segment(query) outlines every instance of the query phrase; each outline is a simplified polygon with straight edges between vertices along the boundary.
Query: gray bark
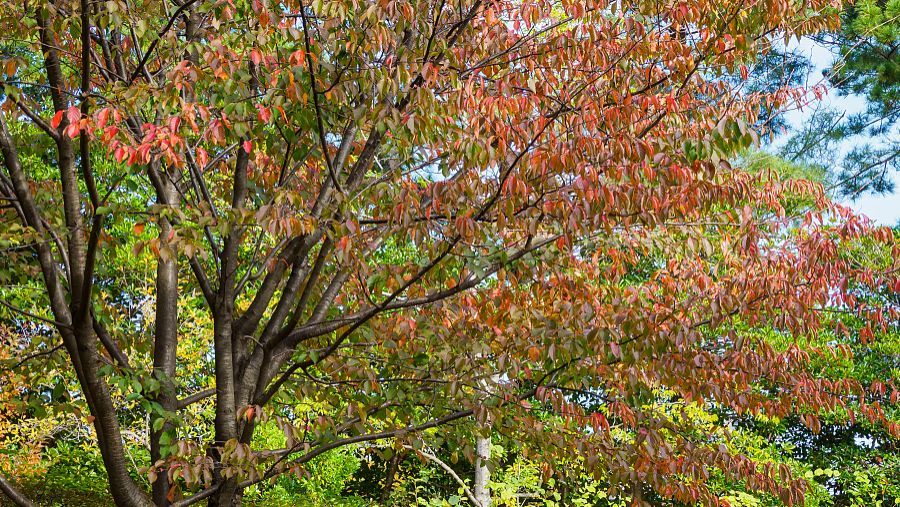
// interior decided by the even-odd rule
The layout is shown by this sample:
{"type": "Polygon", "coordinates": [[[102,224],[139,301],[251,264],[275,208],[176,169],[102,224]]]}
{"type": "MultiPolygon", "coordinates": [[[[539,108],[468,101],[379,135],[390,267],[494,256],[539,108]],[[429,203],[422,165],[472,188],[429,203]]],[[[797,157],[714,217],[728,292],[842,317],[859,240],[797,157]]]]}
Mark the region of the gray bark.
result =
{"type": "Polygon", "coordinates": [[[489,433],[486,437],[476,437],[476,452],[475,473],[473,489],[473,493],[479,507],[490,507],[492,502],[491,493],[488,487],[490,479],[490,471],[488,467],[488,463],[491,457],[491,438],[489,433]]]}

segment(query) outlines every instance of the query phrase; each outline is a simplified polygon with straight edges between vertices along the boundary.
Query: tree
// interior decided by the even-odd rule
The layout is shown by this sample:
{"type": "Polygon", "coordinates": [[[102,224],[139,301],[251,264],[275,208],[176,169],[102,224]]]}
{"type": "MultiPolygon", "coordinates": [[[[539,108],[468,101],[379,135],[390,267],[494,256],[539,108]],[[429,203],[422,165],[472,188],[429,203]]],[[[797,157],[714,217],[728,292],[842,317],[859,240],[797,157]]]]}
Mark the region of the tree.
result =
{"type": "Polygon", "coordinates": [[[853,114],[829,108],[821,108],[815,111],[808,125],[792,136],[783,153],[791,160],[818,163],[830,171],[834,177],[833,187],[842,196],[855,198],[866,192],[889,193],[894,190],[892,175],[900,168],[900,144],[897,140],[900,115],[900,4],[895,0],[862,0],[846,4],[843,10],[841,29],[814,37],[818,43],[832,50],[836,59],[826,73],[829,84],[842,96],[859,95],[866,99],[866,110],[853,114]],[[844,156],[836,156],[840,144],[854,137],[860,139],[844,156]]]}
{"type": "MultiPolygon", "coordinates": [[[[740,95],[723,76],[739,72],[778,36],[807,34],[836,26],[830,2],[692,2],[418,2],[294,1],[60,2],[3,4],[5,112],[0,118],[2,233],[22,242],[3,269],[41,288],[25,305],[8,303],[26,350],[45,334],[61,344],[96,436],[116,505],[239,505],[243,489],[305,465],[333,448],[395,439],[409,446],[472,441],[473,424],[539,444],[541,463],[570,463],[573,449],[583,452],[585,466],[639,503],[650,497],[714,504],[719,500],[705,485],[711,469],[791,504],[802,503],[804,484],[785,468],[762,467],[684,418],[666,416],[647,404],[661,393],[690,405],[710,400],[741,413],[801,414],[814,429],[817,410],[842,404],[841,394],[866,392],[859,383],[818,379],[805,367],[807,352],[794,347],[779,350],[732,325],[737,320],[802,339],[822,330],[821,308],[837,303],[870,318],[873,330],[894,314],[853,298],[846,284],[895,287],[894,270],[878,271],[844,260],[841,248],[869,232],[889,250],[894,239],[829,203],[819,185],[733,170],[726,160],[755,140],[751,125],[761,107],[778,108],[794,91],[740,95]],[[147,423],[152,494],[138,486],[125,455],[123,428],[147,423]],[[126,266],[153,262],[151,300],[133,286],[126,266]],[[285,434],[282,448],[259,448],[253,434],[260,424],[277,424],[285,434]],[[585,413],[567,397],[587,392],[608,404],[607,412],[585,413]],[[205,361],[212,368],[211,388],[182,373],[205,361]],[[210,403],[211,417],[187,425],[183,415],[198,403],[210,403]],[[803,218],[783,213],[792,198],[811,202],[803,218]],[[186,354],[186,341],[205,354],[186,354]]],[[[881,423],[884,415],[873,407],[862,415],[881,423]]],[[[470,443],[460,453],[476,461],[470,443]]]]}

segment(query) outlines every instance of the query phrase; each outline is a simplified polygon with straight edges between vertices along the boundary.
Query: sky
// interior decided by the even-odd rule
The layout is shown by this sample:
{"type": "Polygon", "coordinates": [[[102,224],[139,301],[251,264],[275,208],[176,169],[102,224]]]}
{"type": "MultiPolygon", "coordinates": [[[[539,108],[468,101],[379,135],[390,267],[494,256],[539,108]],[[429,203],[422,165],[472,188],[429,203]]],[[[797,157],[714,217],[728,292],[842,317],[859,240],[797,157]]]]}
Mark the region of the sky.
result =
{"type": "MultiPolygon", "coordinates": [[[[896,192],[889,195],[876,195],[866,194],[852,201],[848,200],[841,202],[859,213],[863,214],[881,224],[892,226],[897,224],[900,219],[900,192],[896,192]]],[[[822,77],[822,71],[832,63],[834,57],[828,49],[808,39],[803,39],[795,47],[808,56],[816,68],[809,75],[809,85],[818,84],[822,77]]],[[[864,98],[857,96],[839,96],[834,90],[829,90],[828,94],[824,96],[820,105],[833,108],[850,114],[861,111],[866,107],[864,98]]],[[[811,115],[813,108],[808,108],[803,111],[793,111],[786,113],[786,119],[791,126],[798,127],[811,115]]],[[[864,140],[857,137],[848,140],[843,143],[840,149],[845,152],[852,148],[854,144],[864,140]]],[[[897,174],[892,174],[896,188],[900,190],[900,179],[897,174]]]]}

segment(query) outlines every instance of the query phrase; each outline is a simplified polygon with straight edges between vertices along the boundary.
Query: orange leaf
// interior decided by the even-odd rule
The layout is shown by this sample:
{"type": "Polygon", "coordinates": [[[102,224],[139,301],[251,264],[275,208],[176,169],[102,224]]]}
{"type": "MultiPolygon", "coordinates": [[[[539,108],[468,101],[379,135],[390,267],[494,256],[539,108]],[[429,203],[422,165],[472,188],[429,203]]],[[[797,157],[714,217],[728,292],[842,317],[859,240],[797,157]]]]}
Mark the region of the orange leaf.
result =
{"type": "Polygon", "coordinates": [[[54,129],[59,127],[61,123],[64,112],[64,110],[60,110],[56,112],[51,121],[51,125],[54,129]]]}

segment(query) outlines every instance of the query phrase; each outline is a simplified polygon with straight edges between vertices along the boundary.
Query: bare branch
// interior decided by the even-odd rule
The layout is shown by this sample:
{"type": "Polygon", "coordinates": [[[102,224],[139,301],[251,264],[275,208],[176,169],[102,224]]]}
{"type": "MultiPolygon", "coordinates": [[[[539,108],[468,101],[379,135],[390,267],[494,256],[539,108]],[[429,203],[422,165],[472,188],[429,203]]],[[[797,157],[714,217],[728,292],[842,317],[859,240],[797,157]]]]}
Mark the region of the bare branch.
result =
{"type": "Polygon", "coordinates": [[[175,405],[177,409],[182,409],[192,404],[213,396],[216,392],[214,388],[210,388],[197,392],[177,401],[175,405]]]}
{"type": "Polygon", "coordinates": [[[153,40],[148,48],[144,53],[135,69],[128,80],[129,85],[135,81],[136,78],[144,72],[144,68],[151,54],[155,49],[159,42],[174,25],[179,16],[186,10],[191,7],[200,0],[188,0],[182,3],[170,17],[165,26],[158,32],[157,37],[153,40]]]}
{"type": "Polygon", "coordinates": [[[414,451],[418,455],[436,464],[450,475],[461,487],[469,499],[475,506],[479,506],[482,503],[476,498],[471,490],[462,478],[448,465],[442,460],[435,455],[424,450],[420,450],[408,445],[403,445],[404,448],[414,451]]]}

